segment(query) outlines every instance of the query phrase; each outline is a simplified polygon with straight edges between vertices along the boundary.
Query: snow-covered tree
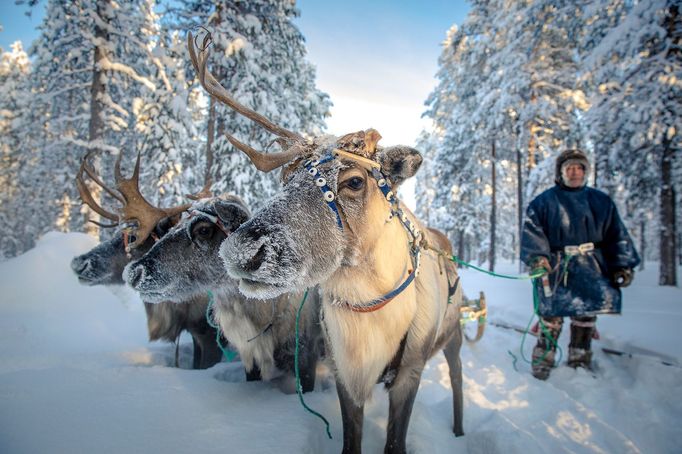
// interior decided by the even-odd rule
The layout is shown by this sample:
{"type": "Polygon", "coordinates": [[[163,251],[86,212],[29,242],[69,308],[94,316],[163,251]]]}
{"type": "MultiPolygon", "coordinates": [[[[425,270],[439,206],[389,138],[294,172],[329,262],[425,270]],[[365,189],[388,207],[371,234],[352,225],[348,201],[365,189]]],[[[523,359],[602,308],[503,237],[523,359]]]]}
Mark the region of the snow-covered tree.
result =
{"type": "Polygon", "coordinates": [[[618,187],[627,197],[627,217],[637,225],[647,221],[647,217],[654,207],[658,207],[660,278],[660,285],[676,285],[676,210],[679,206],[676,196],[681,187],[679,168],[680,132],[682,125],[682,19],[678,2],[671,0],[642,0],[634,3],[615,0],[602,0],[587,12],[587,22],[592,24],[585,42],[585,79],[594,87],[592,107],[587,114],[587,121],[592,125],[590,138],[596,150],[600,150],[601,177],[609,187],[618,187]]]}
{"type": "MultiPolygon", "coordinates": [[[[141,121],[136,110],[148,105],[144,100],[173,88],[166,76],[162,60],[152,52],[158,42],[158,18],[153,10],[154,0],[119,2],[111,0],[49,0],[44,21],[40,27],[41,34],[31,49],[35,64],[32,76],[33,106],[36,127],[33,135],[35,144],[43,142],[44,146],[33,145],[26,151],[32,155],[32,166],[24,177],[30,186],[35,185],[33,207],[42,232],[55,228],[64,230],[83,229],[87,218],[96,217],[81,205],[73,180],[83,155],[89,150],[99,151],[97,162],[105,178],[111,174],[115,155],[122,151],[127,153],[123,163],[133,162],[139,135],[146,131],[135,126],[141,121]]],[[[142,158],[148,160],[155,156],[149,155],[142,158]]]]}
{"type": "Polygon", "coordinates": [[[28,131],[25,117],[29,110],[30,93],[27,82],[31,68],[30,62],[21,42],[15,42],[8,53],[0,48],[0,233],[0,253],[2,257],[10,257],[22,252],[33,245],[30,227],[26,228],[21,223],[20,215],[26,202],[20,198],[27,193],[21,189],[18,176],[25,163],[22,147],[26,145],[22,139],[28,131]]]}

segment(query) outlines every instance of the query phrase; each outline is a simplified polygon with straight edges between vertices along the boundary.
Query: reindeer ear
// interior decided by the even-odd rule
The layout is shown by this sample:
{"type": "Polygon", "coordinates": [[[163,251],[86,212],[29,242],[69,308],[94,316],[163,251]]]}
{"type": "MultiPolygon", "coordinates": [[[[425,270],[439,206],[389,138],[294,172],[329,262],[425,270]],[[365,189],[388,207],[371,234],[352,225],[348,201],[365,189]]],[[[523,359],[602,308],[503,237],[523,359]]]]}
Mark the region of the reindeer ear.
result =
{"type": "Polygon", "coordinates": [[[248,209],[241,201],[231,200],[219,200],[214,203],[214,208],[217,215],[225,227],[231,232],[235,230],[250,218],[250,213],[248,209]]]}
{"type": "Polygon", "coordinates": [[[415,175],[421,164],[423,159],[419,151],[410,147],[400,145],[385,148],[380,150],[376,153],[375,158],[382,167],[382,171],[389,176],[394,186],[397,186],[407,179],[415,175]]]}

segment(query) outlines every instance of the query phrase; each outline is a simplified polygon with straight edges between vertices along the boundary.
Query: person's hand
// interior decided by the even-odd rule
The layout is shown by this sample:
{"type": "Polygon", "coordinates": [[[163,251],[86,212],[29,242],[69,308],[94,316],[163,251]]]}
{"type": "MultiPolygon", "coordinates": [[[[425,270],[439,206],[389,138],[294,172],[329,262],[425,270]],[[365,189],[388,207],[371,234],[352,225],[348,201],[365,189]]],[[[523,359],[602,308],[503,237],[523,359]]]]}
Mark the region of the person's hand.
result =
{"type": "Polygon", "coordinates": [[[552,271],[551,265],[550,264],[548,260],[545,256],[539,256],[534,258],[531,262],[531,270],[534,271],[541,269],[543,269],[548,273],[552,271]]]}
{"type": "Polygon", "coordinates": [[[614,285],[618,287],[626,287],[630,285],[633,279],[634,275],[634,271],[630,268],[621,268],[615,270],[612,274],[611,279],[614,285]]]}

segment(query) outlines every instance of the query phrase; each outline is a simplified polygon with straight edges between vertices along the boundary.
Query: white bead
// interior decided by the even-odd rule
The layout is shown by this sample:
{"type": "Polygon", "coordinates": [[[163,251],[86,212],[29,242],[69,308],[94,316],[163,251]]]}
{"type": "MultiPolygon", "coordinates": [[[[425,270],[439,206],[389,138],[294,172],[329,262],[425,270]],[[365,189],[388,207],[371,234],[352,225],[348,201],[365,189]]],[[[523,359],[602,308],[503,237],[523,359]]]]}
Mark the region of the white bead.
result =
{"type": "Polygon", "coordinates": [[[386,198],[389,202],[390,201],[393,199],[393,195],[394,195],[392,191],[389,191],[386,196],[386,198]]]}
{"type": "Polygon", "coordinates": [[[318,171],[314,166],[307,171],[311,174],[309,175],[316,176],[318,173],[318,171]]]}
{"type": "Polygon", "coordinates": [[[377,183],[379,187],[382,187],[386,185],[386,180],[382,178],[380,179],[379,179],[377,183]]]}
{"type": "Polygon", "coordinates": [[[332,191],[326,191],[324,194],[324,199],[328,202],[329,202],[333,201],[335,197],[332,191]]]}
{"type": "Polygon", "coordinates": [[[313,166],[315,166],[319,165],[319,160],[313,160],[310,164],[313,166]]]}
{"type": "Polygon", "coordinates": [[[315,184],[319,187],[326,185],[326,181],[324,178],[320,177],[315,180],[315,184]]]}

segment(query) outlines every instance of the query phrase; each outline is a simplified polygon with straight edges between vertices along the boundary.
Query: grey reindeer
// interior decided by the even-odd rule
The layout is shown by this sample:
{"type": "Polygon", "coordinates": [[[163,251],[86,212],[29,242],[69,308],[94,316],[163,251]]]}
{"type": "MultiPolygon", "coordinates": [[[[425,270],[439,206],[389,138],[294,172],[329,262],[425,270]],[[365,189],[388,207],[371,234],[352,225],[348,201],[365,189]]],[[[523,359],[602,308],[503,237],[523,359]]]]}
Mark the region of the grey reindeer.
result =
{"type": "Polygon", "coordinates": [[[455,265],[441,257],[441,241],[397,200],[394,192],[405,179],[415,174],[422,161],[419,151],[403,146],[382,148],[376,145],[381,136],[372,129],[337,138],[322,137],[306,140],[298,134],[275,125],[259,114],[236,102],[207,69],[209,36],[205,37],[203,49],[197,51],[191,32],[187,37],[190,57],[202,85],[213,97],[253,120],[278,137],[283,152],[264,154],[228,135],[228,141],[248,156],[258,169],[266,172],[282,166],[283,188],[267,204],[222,243],[220,253],[230,276],[239,280],[239,291],[254,298],[271,298],[277,295],[319,285],[322,293],[321,318],[326,340],[325,349],[333,362],[343,424],[343,453],[361,453],[364,405],[376,382],[383,382],[388,390],[390,401],[385,453],[406,453],[406,437],[412,409],[426,361],[440,349],[445,353],[453,393],[454,435],[463,435],[462,411],[463,403],[460,351],[462,340],[459,307],[462,295],[461,287],[456,285],[449,305],[449,282],[457,282],[455,265]]]}
{"type": "MultiPolygon", "coordinates": [[[[146,211],[154,215],[145,217],[144,221],[154,227],[146,238],[131,238],[122,230],[117,231],[112,238],[99,244],[89,251],[72,259],[71,267],[81,284],[92,286],[97,285],[125,285],[122,275],[126,265],[131,261],[141,257],[151,248],[157,238],[162,237],[179,218],[181,212],[188,208],[188,203],[177,208],[166,210],[157,209],[146,202],[139,192],[139,156],[133,177],[129,180],[123,178],[120,171],[120,155],[116,162],[115,173],[117,191],[103,185],[88,161],[90,153],[83,158],[77,178],[77,185],[83,201],[104,218],[111,220],[113,224],[98,224],[107,227],[119,226],[121,220],[133,221],[137,213],[146,211]],[[110,212],[96,203],[84,181],[84,172],[122,203],[121,215],[110,212]],[[140,205],[138,209],[132,210],[131,203],[140,205]],[[130,242],[138,247],[130,248],[130,242]]],[[[193,343],[193,369],[206,369],[221,361],[222,353],[216,342],[216,329],[209,325],[205,317],[208,301],[207,297],[199,297],[185,300],[183,304],[166,301],[152,303],[143,301],[147,319],[149,341],[161,340],[177,344],[181,332],[186,331],[190,333],[193,343]]],[[[176,347],[175,363],[178,364],[178,352],[176,347]]]]}
{"type": "MultiPolygon", "coordinates": [[[[275,379],[284,373],[290,376],[294,371],[296,312],[303,293],[287,294],[266,300],[249,299],[239,293],[236,280],[228,277],[218,252],[221,243],[235,230],[250,217],[250,211],[241,199],[233,195],[224,195],[195,202],[182,219],[141,258],[130,263],[126,268],[125,277],[129,285],[147,301],[183,300],[202,297],[211,292],[215,299],[214,316],[225,337],[238,352],[245,368],[247,381],[275,379]]],[[[315,372],[321,336],[316,292],[311,292],[310,298],[304,307],[303,316],[300,321],[301,335],[299,360],[301,384],[303,392],[313,391],[315,381],[315,372]]]]}

